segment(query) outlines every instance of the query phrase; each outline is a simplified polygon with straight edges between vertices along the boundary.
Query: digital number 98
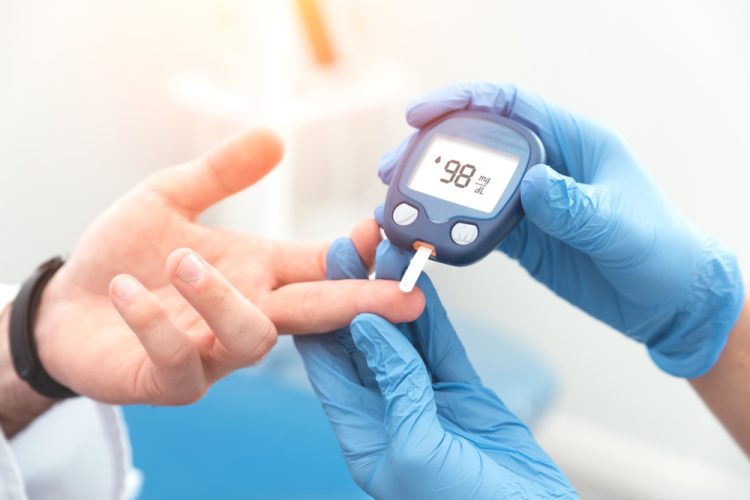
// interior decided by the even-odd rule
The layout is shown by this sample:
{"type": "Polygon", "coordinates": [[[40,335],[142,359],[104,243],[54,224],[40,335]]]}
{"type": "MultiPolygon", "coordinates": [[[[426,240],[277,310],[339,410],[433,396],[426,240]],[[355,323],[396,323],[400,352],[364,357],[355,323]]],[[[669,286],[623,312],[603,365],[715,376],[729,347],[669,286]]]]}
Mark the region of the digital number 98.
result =
{"type": "Polygon", "coordinates": [[[443,183],[453,183],[456,187],[463,188],[467,187],[470,183],[472,178],[476,171],[476,168],[470,164],[461,165],[460,161],[454,160],[450,160],[445,164],[444,171],[450,175],[449,177],[439,179],[443,183]]]}

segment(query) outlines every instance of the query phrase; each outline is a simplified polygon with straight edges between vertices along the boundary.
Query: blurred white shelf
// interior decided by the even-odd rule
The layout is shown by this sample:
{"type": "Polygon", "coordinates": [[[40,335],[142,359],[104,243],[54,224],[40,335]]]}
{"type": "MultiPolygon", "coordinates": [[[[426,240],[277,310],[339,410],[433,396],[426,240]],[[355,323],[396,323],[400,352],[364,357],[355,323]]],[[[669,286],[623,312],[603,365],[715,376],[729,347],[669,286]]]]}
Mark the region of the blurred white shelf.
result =
{"type": "MultiPolygon", "coordinates": [[[[243,193],[214,211],[210,222],[242,230],[250,229],[275,238],[320,238],[330,235],[330,228],[340,228],[346,235],[353,223],[348,214],[360,212],[362,217],[370,215],[373,207],[363,208],[363,200],[370,199],[369,177],[363,178],[352,166],[372,163],[383,150],[389,130],[400,131],[401,120],[384,130],[390,115],[400,115],[400,108],[415,91],[417,81],[405,68],[384,63],[367,66],[345,66],[311,70],[302,75],[289,76],[290,80],[267,95],[254,96],[239,83],[219,82],[197,72],[177,75],[169,82],[168,91],[171,97],[196,116],[196,127],[209,127],[212,122],[221,131],[261,124],[273,126],[285,137],[286,153],[282,165],[253,189],[252,197],[243,193]],[[318,216],[327,230],[312,236],[306,228],[311,227],[318,216]],[[251,214],[264,213],[264,220],[256,221],[251,214]]],[[[266,75],[270,87],[275,81],[286,80],[279,75],[266,75]]],[[[372,183],[379,185],[373,164],[371,168],[372,183]]]]}
{"type": "MultiPolygon", "coordinates": [[[[284,97],[290,101],[284,105],[288,116],[273,116],[271,121],[280,122],[292,127],[309,124],[366,109],[405,100],[416,86],[416,79],[402,67],[383,63],[371,67],[354,69],[336,68],[311,72],[306,76],[305,90],[284,97]]],[[[266,105],[256,96],[251,96],[238,87],[215,81],[200,73],[183,73],[174,77],[169,83],[168,92],[174,100],[196,111],[236,121],[241,124],[261,116],[266,105]]]]}

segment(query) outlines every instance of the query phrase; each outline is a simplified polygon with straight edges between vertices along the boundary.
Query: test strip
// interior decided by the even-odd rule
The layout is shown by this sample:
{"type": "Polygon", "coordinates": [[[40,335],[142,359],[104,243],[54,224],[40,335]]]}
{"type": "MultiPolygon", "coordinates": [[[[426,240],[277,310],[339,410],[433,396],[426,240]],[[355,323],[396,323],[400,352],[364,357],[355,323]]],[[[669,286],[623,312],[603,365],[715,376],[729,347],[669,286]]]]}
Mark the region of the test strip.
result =
{"type": "Polygon", "coordinates": [[[404,293],[408,293],[412,291],[421,273],[433,251],[432,247],[423,246],[419,246],[406,271],[403,276],[398,288],[404,293]]]}

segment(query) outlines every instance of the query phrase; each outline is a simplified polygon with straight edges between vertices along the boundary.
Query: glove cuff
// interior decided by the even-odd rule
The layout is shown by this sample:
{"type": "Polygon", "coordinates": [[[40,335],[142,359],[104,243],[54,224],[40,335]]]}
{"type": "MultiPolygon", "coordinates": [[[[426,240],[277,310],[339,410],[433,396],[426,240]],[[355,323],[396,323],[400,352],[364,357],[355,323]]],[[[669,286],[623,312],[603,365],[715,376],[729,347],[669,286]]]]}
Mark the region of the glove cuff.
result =
{"type": "Polygon", "coordinates": [[[697,265],[693,272],[691,301],[678,309],[668,328],[669,334],[656,337],[656,341],[647,343],[649,355],[658,367],[672,375],[685,378],[696,378],[708,372],[718,360],[743,307],[745,295],[745,289],[736,255],[714,239],[706,238],[697,265]]]}

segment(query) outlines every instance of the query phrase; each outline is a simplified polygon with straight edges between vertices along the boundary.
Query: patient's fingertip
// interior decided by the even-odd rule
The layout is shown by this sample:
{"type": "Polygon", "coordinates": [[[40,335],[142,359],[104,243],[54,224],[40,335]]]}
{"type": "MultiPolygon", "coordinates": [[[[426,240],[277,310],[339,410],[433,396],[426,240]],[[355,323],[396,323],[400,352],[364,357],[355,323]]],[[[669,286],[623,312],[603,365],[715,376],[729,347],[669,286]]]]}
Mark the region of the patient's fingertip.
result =
{"type": "Polygon", "coordinates": [[[422,291],[415,287],[411,292],[405,293],[398,289],[398,283],[385,281],[381,281],[384,287],[383,291],[385,295],[373,308],[373,312],[394,323],[401,323],[414,321],[420,316],[425,306],[425,297],[422,291]]]}
{"type": "Polygon", "coordinates": [[[271,128],[261,127],[244,130],[231,136],[209,150],[206,154],[207,163],[217,164],[223,167],[230,167],[239,168],[239,175],[244,167],[250,165],[256,169],[269,170],[279,163],[283,157],[285,150],[284,142],[280,134],[271,128]]]}
{"type": "Polygon", "coordinates": [[[249,132],[254,140],[263,144],[266,151],[268,161],[275,164],[281,161],[285,152],[285,145],[282,136],[274,129],[266,127],[259,127],[249,132]]]}
{"type": "Polygon", "coordinates": [[[399,322],[408,322],[415,321],[421,315],[425,308],[426,304],[425,296],[421,289],[415,287],[411,292],[406,293],[400,291],[398,292],[405,296],[403,312],[404,316],[399,322]]]}

